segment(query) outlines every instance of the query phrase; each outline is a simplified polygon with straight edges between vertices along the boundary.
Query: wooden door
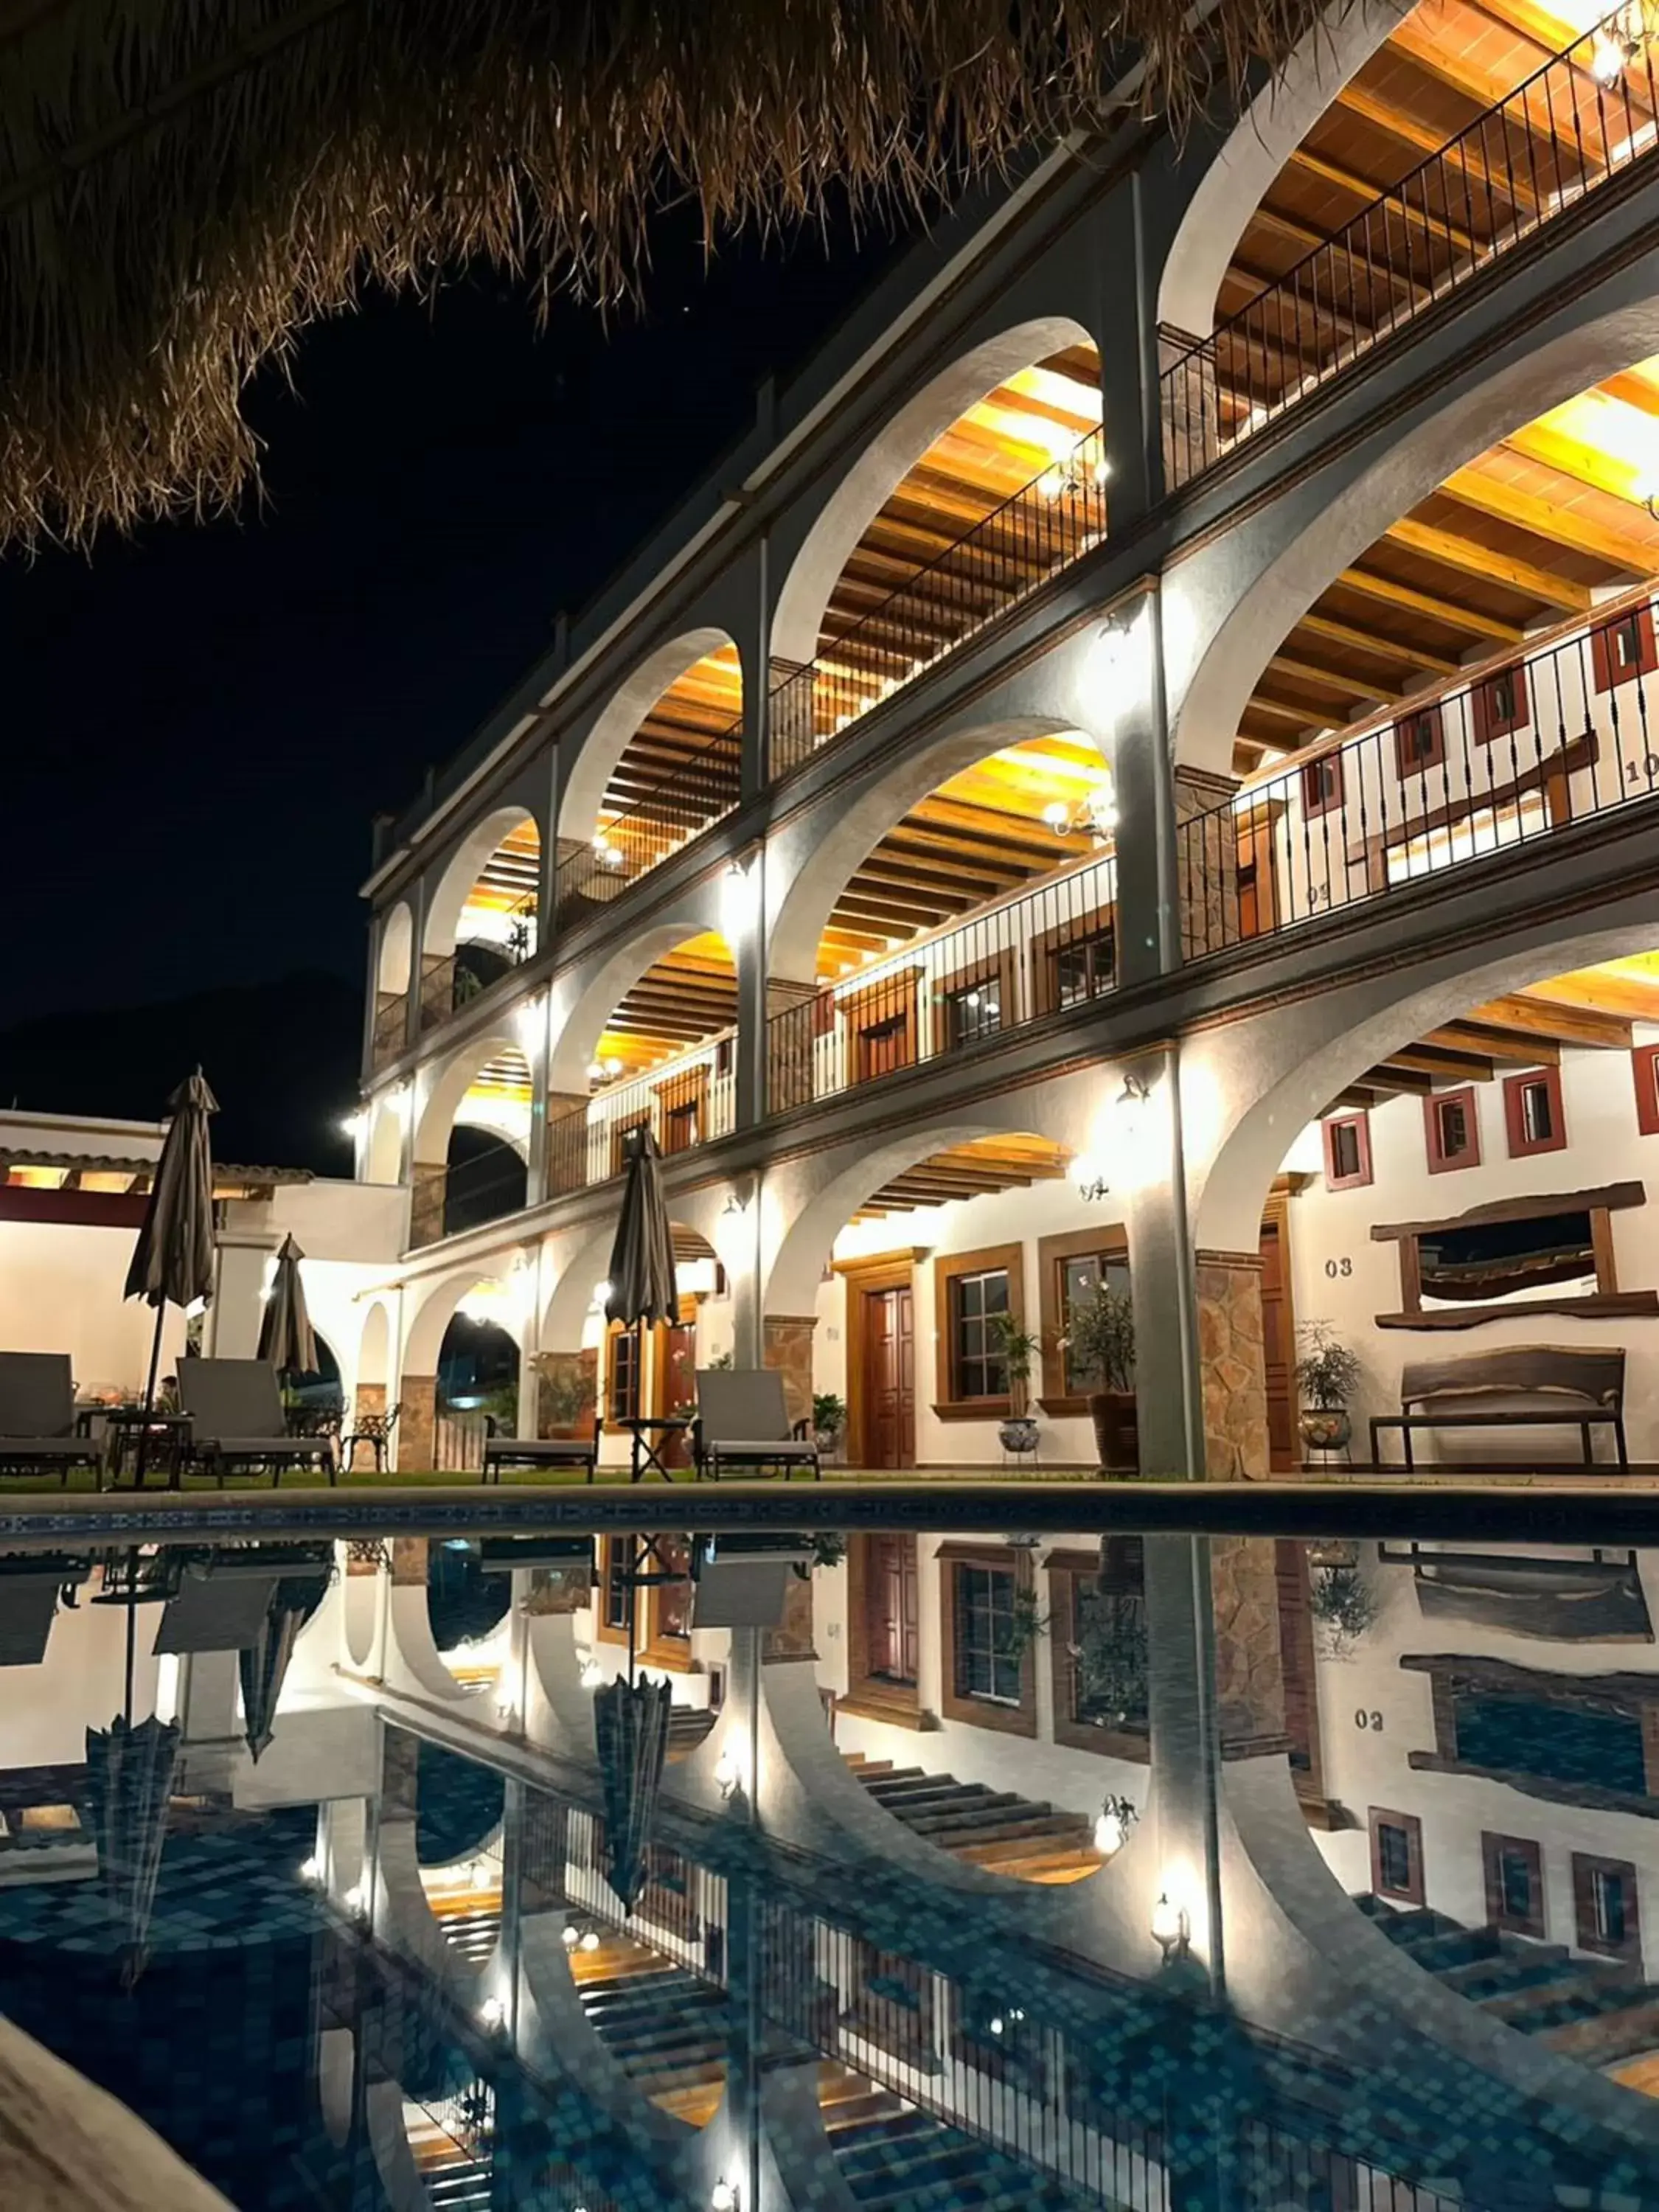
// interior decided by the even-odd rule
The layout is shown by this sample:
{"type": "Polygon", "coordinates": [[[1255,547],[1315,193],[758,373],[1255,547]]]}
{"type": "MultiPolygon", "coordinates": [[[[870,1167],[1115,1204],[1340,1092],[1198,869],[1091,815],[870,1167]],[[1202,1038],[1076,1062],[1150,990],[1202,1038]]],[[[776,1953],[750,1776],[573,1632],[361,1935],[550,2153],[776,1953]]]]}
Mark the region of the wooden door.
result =
{"type": "Polygon", "coordinates": [[[882,1468],[902,1468],[915,1466],[914,1348],[912,1292],[908,1285],[866,1292],[865,1312],[864,1436],[869,1466],[882,1468]]]}
{"type": "Polygon", "coordinates": [[[867,1675],[886,1683],[914,1687],[919,1678],[919,1612],[916,1553],[915,1536],[888,1534],[867,1538],[865,1590],[867,1675]]]}
{"type": "Polygon", "coordinates": [[[1288,1213],[1283,1197],[1271,1200],[1261,1227],[1261,1301],[1270,1472],[1291,1472],[1300,1467],[1301,1456],[1297,1424],[1297,1410],[1294,1376],[1295,1354],[1294,1318],[1291,1296],[1288,1213]]]}

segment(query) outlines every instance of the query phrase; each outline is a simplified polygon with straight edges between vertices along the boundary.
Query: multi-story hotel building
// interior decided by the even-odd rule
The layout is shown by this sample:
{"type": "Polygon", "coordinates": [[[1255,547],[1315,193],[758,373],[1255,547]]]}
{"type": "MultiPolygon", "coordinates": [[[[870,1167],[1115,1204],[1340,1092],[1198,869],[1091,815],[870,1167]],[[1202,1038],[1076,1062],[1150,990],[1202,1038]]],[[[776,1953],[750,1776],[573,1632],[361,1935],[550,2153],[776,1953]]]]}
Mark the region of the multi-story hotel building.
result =
{"type": "MultiPolygon", "coordinates": [[[[428,1463],[441,1342],[459,1305],[494,1314],[544,1376],[591,1374],[602,1411],[678,1403],[690,1364],[726,1352],[848,1401],[853,1464],[997,1465],[1010,1386],[988,1322],[1001,1312],[1042,1339],[1032,1391],[1043,1465],[1093,1464],[1085,1388],[1065,1345],[1070,1302],[1103,1273],[1133,1290],[1142,1469],[1252,1475],[1298,1463],[1294,1325],[1324,1319],[1362,1362],[1355,1415],[1399,1413],[1406,1367],[1509,1346],[1626,1352],[1630,1455],[1659,1459],[1646,1333],[1659,1324],[1659,1242],[1644,1204],[1659,1128],[1659,744],[1648,725],[1659,675],[1659,104],[1643,21],[1522,0],[1432,0],[1343,14],[1229,120],[1176,137],[1123,99],[1099,138],[1044,149],[938,225],[789,383],[762,391],[753,428],[405,812],[377,825],[360,1174],[408,1191],[407,1248],[338,1355],[349,1380],[399,1401],[404,1463],[428,1463]],[[599,1318],[627,1130],[655,1130],[684,1264],[683,1318],[633,1374],[599,1318]],[[1498,1202],[1509,1230],[1495,1242],[1465,1218],[1498,1202]]],[[[1580,1432],[1557,1426],[1498,1446],[1578,1453],[1580,1432]]],[[[1443,1432],[1443,1454],[1491,1455],[1492,1435],[1443,1432]]]]}

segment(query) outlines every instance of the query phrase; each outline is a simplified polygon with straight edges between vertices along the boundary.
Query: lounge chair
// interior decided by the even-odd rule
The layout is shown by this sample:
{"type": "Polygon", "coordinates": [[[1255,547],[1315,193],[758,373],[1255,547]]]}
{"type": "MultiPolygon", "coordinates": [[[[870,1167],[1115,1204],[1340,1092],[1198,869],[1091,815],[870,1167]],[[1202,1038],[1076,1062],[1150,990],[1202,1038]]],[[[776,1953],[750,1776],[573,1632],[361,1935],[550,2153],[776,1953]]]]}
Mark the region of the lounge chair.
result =
{"type": "Polygon", "coordinates": [[[493,1479],[499,1486],[502,1467],[540,1469],[573,1468],[585,1468],[586,1483],[592,1484],[598,1450],[597,1437],[525,1438],[490,1434],[483,1445],[482,1479],[486,1484],[493,1479]]]}
{"type": "Polygon", "coordinates": [[[190,1472],[214,1474],[222,1488],[227,1471],[236,1468],[270,1467],[275,1487],[285,1467],[325,1465],[331,1487],[337,1474],[331,1437],[289,1436],[274,1367],[264,1360],[227,1358],[182,1358],[177,1370],[180,1405],[190,1419],[190,1472]]]}
{"type": "Polygon", "coordinates": [[[58,1473],[64,1487],[71,1467],[86,1466],[101,1471],[101,1449],[88,1437],[76,1437],[70,1358],[65,1353],[0,1352],[0,1475],[58,1473]]]}
{"type": "Polygon", "coordinates": [[[693,1448],[697,1469],[717,1481],[723,1471],[781,1471],[787,1481],[795,1468],[810,1468],[814,1479],[821,1479],[820,1455],[806,1435],[806,1422],[789,1423],[781,1375],[775,1370],[697,1370],[696,1376],[698,1411],[693,1448]]]}

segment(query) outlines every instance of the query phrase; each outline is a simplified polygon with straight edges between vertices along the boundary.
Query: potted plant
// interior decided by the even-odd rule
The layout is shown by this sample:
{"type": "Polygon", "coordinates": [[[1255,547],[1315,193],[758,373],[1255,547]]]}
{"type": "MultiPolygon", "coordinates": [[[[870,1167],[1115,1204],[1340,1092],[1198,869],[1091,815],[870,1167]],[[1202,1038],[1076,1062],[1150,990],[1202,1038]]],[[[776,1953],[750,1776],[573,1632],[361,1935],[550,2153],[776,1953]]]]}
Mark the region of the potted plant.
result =
{"type": "Polygon", "coordinates": [[[1131,1294],[1102,1285],[1072,1305],[1064,1345],[1073,1373],[1091,1377],[1096,1386],[1088,1395],[1088,1407],[1094,1426],[1100,1467],[1107,1473],[1139,1472],[1138,1429],[1134,1391],[1135,1332],[1131,1294]]]}
{"type": "Polygon", "coordinates": [[[1312,1449],[1328,1452],[1346,1449],[1352,1435],[1349,1404],[1358,1386],[1363,1369],[1357,1353],[1338,1339],[1331,1322],[1319,1319],[1302,1325],[1297,1333],[1304,1348],[1294,1371],[1303,1405],[1298,1423],[1304,1444],[1312,1449]]]}
{"type": "Polygon", "coordinates": [[[835,1451],[844,1430],[847,1418],[847,1407],[842,1399],[834,1393],[815,1393],[812,1401],[812,1424],[815,1441],[821,1454],[827,1457],[835,1451]]]}
{"type": "Polygon", "coordinates": [[[1041,1346],[1037,1335],[1019,1330],[1012,1315],[1000,1314],[990,1317],[999,1353],[1006,1367],[1009,1383],[1010,1413],[999,1426],[999,1439],[1005,1451],[1021,1456],[1035,1453],[1038,1442],[1038,1424],[1027,1410],[1029,1386],[1033,1363],[1041,1346]]]}
{"type": "Polygon", "coordinates": [[[998,1656],[1023,1663],[1026,1656],[1049,1626],[1049,1617],[1042,1612],[1035,1586],[1024,1583],[1014,1589],[1012,1613],[997,1639],[998,1656]]]}
{"type": "Polygon", "coordinates": [[[1316,1567],[1310,1578],[1310,1612],[1323,1632],[1327,1650],[1333,1658],[1346,1658],[1355,1644],[1373,1627],[1380,1609],[1376,1595],[1357,1565],[1316,1567]]]}
{"type": "Polygon", "coordinates": [[[541,1419],[550,1437],[579,1437],[590,1436],[597,1395],[592,1370],[568,1354],[553,1354],[538,1361],[540,1378],[539,1407],[541,1419]]]}

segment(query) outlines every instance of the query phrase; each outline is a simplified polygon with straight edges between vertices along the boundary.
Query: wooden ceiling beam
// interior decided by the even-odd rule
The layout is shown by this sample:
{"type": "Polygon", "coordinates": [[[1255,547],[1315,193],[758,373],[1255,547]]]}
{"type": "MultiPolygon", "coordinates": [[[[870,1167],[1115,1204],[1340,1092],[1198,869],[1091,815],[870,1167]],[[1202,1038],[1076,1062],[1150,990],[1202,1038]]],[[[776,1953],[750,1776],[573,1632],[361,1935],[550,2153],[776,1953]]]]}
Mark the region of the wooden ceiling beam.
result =
{"type": "Polygon", "coordinates": [[[1503,553],[1444,529],[1424,524],[1407,515],[1383,532],[1384,539],[1435,563],[1576,614],[1588,614],[1594,602],[1589,586],[1557,576],[1534,563],[1503,553]]]}
{"type": "Polygon", "coordinates": [[[1398,704],[1409,696],[1408,687],[1346,673],[1321,664],[1305,661],[1280,653],[1269,660],[1268,667],[1294,678],[1319,685],[1349,701],[1376,701],[1398,704]]]}
{"type": "Polygon", "coordinates": [[[1364,1087],[1382,1095],[1403,1095],[1428,1096],[1434,1087],[1434,1079],[1424,1072],[1406,1068],[1393,1060],[1368,1068],[1361,1079],[1364,1087]]]}
{"type": "Polygon", "coordinates": [[[1659,562],[1659,548],[1644,544],[1638,538],[1611,529],[1571,507],[1562,506],[1526,492],[1486,470],[1479,462],[1454,472],[1439,488],[1439,495],[1451,499],[1460,506],[1514,526],[1632,574],[1645,575],[1659,562]]]}
{"type": "Polygon", "coordinates": [[[1595,1048],[1628,1049],[1632,1041],[1630,1019],[1569,1000],[1552,998],[1530,991],[1510,994],[1471,1008],[1466,1018],[1470,1022],[1545,1038],[1553,1042],[1595,1048]]]}
{"type": "Polygon", "coordinates": [[[1382,659],[1420,668],[1433,674],[1451,677],[1460,672],[1461,664],[1456,659],[1427,650],[1415,644],[1404,644],[1332,617],[1316,610],[1302,617],[1296,628],[1332,642],[1343,645],[1382,659]]]}
{"type": "Polygon", "coordinates": [[[1352,567],[1345,569],[1336,580],[1337,586],[1435,621],[1449,628],[1492,639],[1505,646],[1520,646],[1525,635],[1522,628],[1437,597],[1386,576],[1352,567]]]}
{"type": "Polygon", "coordinates": [[[1455,1054],[1474,1051],[1490,1059],[1525,1066],[1555,1066],[1559,1064],[1559,1047],[1554,1042],[1486,1024],[1459,1022],[1427,1032],[1422,1042],[1455,1054]]]}
{"type": "Polygon", "coordinates": [[[1586,969],[1528,985],[1523,995],[1619,1017],[1627,1020],[1659,1021],[1659,980],[1650,985],[1633,977],[1586,969]]]}
{"type": "MultiPolygon", "coordinates": [[[[1315,177],[1318,181],[1353,196],[1363,208],[1376,204],[1387,188],[1316,153],[1304,145],[1297,148],[1289,158],[1290,163],[1315,177]]],[[[1404,198],[1390,202],[1390,210],[1407,223],[1424,232],[1427,235],[1449,244],[1470,259],[1480,258],[1486,250],[1467,231],[1432,214],[1416,200],[1404,198]]]]}
{"type": "Polygon", "coordinates": [[[1437,1085],[1450,1083],[1487,1082],[1494,1079],[1494,1060],[1488,1055],[1454,1051],[1419,1042],[1388,1056],[1390,1067],[1426,1074],[1437,1085]]]}
{"type": "MultiPolygon", "coordinates": [[[[1338,92],[1336,104],[1370,125],[1460,172],[1475,189],[1533,212],[1540,206],[1540,194],[1516,161],[1508,164],[1509,175],[1493,172],[1479,154],[1455,139],[1448,141],[1443,127],[1412,114],[1378,95],[1362,82],[1352,80],[1338,92]]],[[[1470,250],[1470,236],[1448,223],[1445,231],[1470,250]]]]}

